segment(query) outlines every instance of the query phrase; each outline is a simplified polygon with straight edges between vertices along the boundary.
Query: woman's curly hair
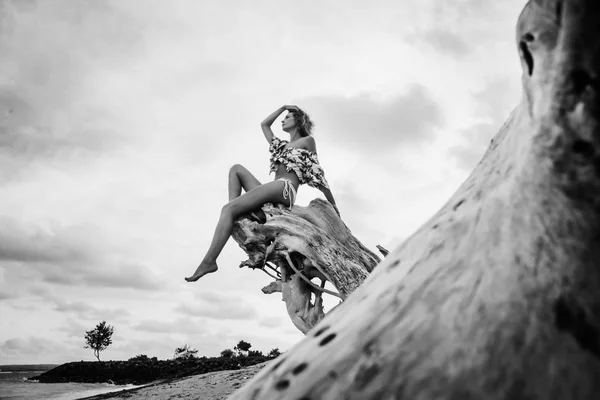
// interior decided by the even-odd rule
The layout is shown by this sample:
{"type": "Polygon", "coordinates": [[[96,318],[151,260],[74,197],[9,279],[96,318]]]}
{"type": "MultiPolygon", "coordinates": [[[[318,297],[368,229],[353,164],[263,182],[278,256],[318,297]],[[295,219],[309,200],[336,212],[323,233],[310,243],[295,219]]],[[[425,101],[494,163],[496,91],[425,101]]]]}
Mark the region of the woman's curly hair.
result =
{"type": "Polygon", "coordinates": [[[298,107],[298,110],[293,112],[294,120],[299,132],[303,137],[312,135],[312,131],[314,124],[307,113],[298,107]]]}

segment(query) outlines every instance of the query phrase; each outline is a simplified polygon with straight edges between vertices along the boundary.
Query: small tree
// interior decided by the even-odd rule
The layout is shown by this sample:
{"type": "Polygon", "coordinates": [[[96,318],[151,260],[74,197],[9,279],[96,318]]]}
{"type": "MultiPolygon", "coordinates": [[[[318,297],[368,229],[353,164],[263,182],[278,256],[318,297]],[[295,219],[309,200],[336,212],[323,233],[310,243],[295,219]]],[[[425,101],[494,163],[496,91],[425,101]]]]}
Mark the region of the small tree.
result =
{"type": "Polygon", "coordinates": [[[86,345],[83,347],[93,349],[94,354],[100,362],[99,353],[107,348],[112,343],[113,327],[106,324],[106,321],[102,321],[92,330],[86,331],[85,338],[86,345]]]}
{"type": "Polygon", "coordinates": [[[239,355],[247,355],[247,354],[252,346],[249,342],[246,342],[242,340],[233,348],[238,352],[239,355]]]}
{"type": "Polygon", "coordinates": [[[222,358],[232,358],[234,355],[234,351],[230,349],[225,349],[220,353],[222,358]]]}
{"type": "Polygon", "coordinates": [[[278,348],[274,348],[266,355],[271,358],[275,358],[279,356],[281,353],[279,349],[278,348]]]}
{"type": "Polygon", "coordinates": [[[174,359],[183,359],[185,360],[190,359],[197,358],[196,354],[198,353],[198,349],[193,349],[186,344],[182,347],[178,348],[175,349],[174,355],[174,359]]]}

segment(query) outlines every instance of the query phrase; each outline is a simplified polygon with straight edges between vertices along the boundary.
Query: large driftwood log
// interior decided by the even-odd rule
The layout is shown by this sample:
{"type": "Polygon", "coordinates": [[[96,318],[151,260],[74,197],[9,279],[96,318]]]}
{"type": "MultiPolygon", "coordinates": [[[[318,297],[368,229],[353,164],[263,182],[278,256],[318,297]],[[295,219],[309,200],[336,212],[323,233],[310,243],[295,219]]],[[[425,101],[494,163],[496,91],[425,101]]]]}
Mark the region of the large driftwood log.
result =
{"type": "Polygon", "coordinates": [[[517,40],[524,71],[522,100],[493,140],[481,163],[442,209],[401,246],[390,253],[357,290],[322,320],[301,342],[275,360],[235,394],[231,399],[526,399],[531,400],[600,399],[600,133],[599,128],[600,4],[598,0],[540,0],[528,2],[518,21],[517,40]]]}
{"type": "Polygon", "coordinates": [[[363,245],[350,231],[327,202],[318,198],[311,202],[308,207],[294,206],[292,211],[268,203],[262,208],[268,220],[263,224],[245,217],[237,220],[234,226],[232,237],[250,257],[239,266],[262,269],[276,280],[262,289],[267,294],[281,292],[289,315],[296,327],[305,334],[325,316],[322,300],[322,293],[329,293],[343,300],[361,284],[380,260],[377,256],[363,245]],[[334,285],[336,293],[324,288],[327,281],[334,285]],[[321,284],[312,283],[313,277],[319,279],[321,284]]]}

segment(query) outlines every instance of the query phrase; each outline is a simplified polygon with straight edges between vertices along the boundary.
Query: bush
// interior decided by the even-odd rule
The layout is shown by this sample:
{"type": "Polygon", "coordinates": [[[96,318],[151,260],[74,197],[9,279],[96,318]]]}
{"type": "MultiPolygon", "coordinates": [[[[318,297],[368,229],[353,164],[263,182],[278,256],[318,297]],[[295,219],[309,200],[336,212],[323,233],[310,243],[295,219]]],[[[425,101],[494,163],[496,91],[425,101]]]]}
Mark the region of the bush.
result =
{"type": "Polygon", "coordinates": [[[132,357],[127,361],[134,362],[154,362],[158,361],[156,357],[149,358],[147,355],[143,354],[132,357]]]}
{"type": "Polygon", "coordinates": [[[222,358],[232,358],[235,354],[233,350],[229,349],[225,349],[220,353],[222,358]]]}
{"type": "Polygon", "coordinates": [[[197,358],[198,349],[192,349],[189,345],[185,344],[183,347],[177,348],[175,350],[173,359],[185,359],[183,360],[193,359],[197,358]]]}
{"type": "Polygon", "coordinates": [[[267,357],[274,358],[278,357],[281,353],[279,349],[277,348],[273,348],[267,355],[267,357]]]}
{"type": "Polygon", "coordinates": [[[234,350],[236,350],[238,354],[238,356],[246,356],[250,350],[252,346],[250,343],[242,340],[234,347],[234,350]]]}

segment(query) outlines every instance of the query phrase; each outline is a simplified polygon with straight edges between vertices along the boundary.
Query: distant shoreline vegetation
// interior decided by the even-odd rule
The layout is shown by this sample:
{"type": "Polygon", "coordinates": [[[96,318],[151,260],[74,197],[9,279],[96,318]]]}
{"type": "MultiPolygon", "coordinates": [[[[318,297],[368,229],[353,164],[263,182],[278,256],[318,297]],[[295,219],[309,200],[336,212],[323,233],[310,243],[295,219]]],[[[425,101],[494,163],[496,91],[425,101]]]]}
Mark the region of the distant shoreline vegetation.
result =
{"type": "Polygon", "coordinates": [[[139,385],[159,380],[177,378],[217,371],[234,370],[264,362],[275,358],[274,356],[237,354],[231,356],[178,358],[167,360],[157,360],[156,357],[137,356],[127,361],[82,361],[63,364],[39,375],[28,378],[41,383],[110,383],[118,385],[130,384],[139,385]]]}

